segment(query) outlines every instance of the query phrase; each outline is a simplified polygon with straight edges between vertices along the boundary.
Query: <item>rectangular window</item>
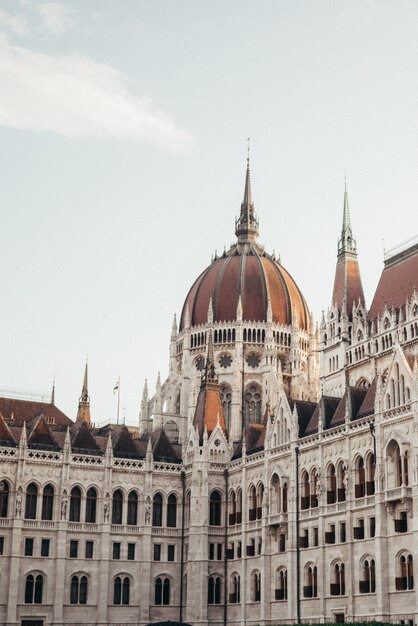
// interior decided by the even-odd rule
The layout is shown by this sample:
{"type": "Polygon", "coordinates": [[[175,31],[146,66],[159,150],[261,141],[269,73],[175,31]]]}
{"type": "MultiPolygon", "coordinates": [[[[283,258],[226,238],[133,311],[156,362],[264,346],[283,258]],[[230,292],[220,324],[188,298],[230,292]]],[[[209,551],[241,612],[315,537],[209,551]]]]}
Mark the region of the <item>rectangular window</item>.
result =
{"type": "Polygon", "coordinates": [[[369,520],[369,536],[371,537],[375,537],[375,517],[370,517],[369,520]]]}
{"type": "Polygon", "coordinates": [[[262,549],[262,539],[260,536],[258,539],[258,553],[260,556],[262,549]]]}
{"type": "Polygon", "coordinates": [[[211,543],[209,545],[209,560],[214,560],[214,558],[215,544],[211,543]]]}
{"type": "Polygon", "coordinates": [[[285,552],[286,538],[285,534],[283,533],[282,532],[279,536],[279,552],[285,552]]]}
{"type": "Polygon", "coordinates": [[[78,554],[78,541],[76,540],[70,540],[70,547],[69,554],[70,558],[77,558],[78,554]]]}
{"type": "Polygon", "coordinates": [[[50,546],[50,539],[42,539],[41,544],[41,556],[43,557],[47,557],[49,556],[50,546]]]}
{"type": "Polygon", "coordinates": [[[318,535],[318,527],[314,527],[313,530],[313,546],[318,546],[319,542],[318,535]]]}
{"type": "Polygon", "coordinates": [[[175,545],[171,544],[168,544],[167,560],[170,561],[175,561],[175,545]]]}
{"type": "Polygon", "coordinates": [[[344,543],[345,541],[346,543],[346,523],[344,522],[340,522],[340,542],[344,543]]]}
{"type": "Polygon", "coordinates": [[[121,543],[117,542],[114,542],[113,545],[113,558],[114,560],[118,560],[120,559],[121,549],[121,543]]]}
{"type": "Polygon", "coordinates": [[[135,560],[136,543],[128,543],[128,551],[127,556],[128,560],[135,560]]]}
{"type": "Polygon", "coordinates": [[[0,536],[0,555],[3,555],[4,551],[4,537],[2,536],[0,536]]]}
{"type": "Polygon", "coordinates": [[[92,559],[93,557],[94,546],[94,542],[92,541],[86,541],[85,548],[85,558],[88,559],[92,559]]]}
{"type": "Polygon", "coordinates": [[[24,552],[25,556],[33,556],[34,544],[34,539],[32,538],[26,538],[25,541],[25,548],[24,552]]]}
{"type": "Polygon", "coordinates": [[[237,545],[237,558],[242,558],[242,543],[240,540],[237,545]]]}
{"type": "Polygon", "coordinates": [[[161,559],[161,544],[154,544],[153,553],[153,560],[156,561],[160,561],[161,559]]]}
{"type": "Polygon", "coordinates": [[[223,545],[221,544],[217,544],[217,560],[222,560],[222,551],[223,545]]]}

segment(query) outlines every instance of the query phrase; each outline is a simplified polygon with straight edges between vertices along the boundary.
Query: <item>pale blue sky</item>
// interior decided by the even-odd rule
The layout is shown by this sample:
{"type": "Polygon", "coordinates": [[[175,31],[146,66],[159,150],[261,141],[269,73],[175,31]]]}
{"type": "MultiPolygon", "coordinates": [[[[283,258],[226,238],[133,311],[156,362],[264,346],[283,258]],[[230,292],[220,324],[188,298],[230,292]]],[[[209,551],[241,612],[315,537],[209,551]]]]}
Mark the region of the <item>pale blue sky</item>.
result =
{"type": "Polygon", "coordinates": [[[73,418],[76,412],[86,352],[89,356],[92,414],[97,423],[117,414],[113,386],[121,375],[121,403],[129,423],[136,423],[144,377],[152,390],[159,368],[164,378],[167,372],[169,339],[174,311],[179,314],[190,284],[208,263],[213,252],[234,241],[234,222],[243,193],[247,135],[251,137],[252,188],[261,230],[260,241],[281,254],[283,264],[296,279],[317,319],[330,302],[338,236],[340,232],[345,171],[366,297],[369,305],[382,267],[383,238],[387,248],[417,234],[418,153],[418,3],[414,1],[180,1],[86,0],[63,2],[2,0],[0,4],[0,89],[2,348],[0,362],[0,386],[49,391],[55,372],[57,404],[73,418]]]}

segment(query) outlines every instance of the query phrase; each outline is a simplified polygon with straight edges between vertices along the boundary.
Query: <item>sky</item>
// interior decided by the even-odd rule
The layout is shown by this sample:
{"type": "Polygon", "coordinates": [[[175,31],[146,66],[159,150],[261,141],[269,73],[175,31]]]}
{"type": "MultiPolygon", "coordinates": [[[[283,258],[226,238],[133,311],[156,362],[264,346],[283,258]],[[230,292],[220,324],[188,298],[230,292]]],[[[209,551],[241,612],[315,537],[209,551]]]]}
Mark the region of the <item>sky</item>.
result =
{"type": "Polygon", "coordinates": [[[366,301],[370,305],[383,265],[383,251],[417,235],[418,173],[418,3],[413,0],[159,0],[88,0],[72,1],[0,0],[0,106],[1,320],[0,385],[4,396],[16,389],[48,398],[55,377],[57,406],[75,419],[85,362],[88,357],[92,420],[97,424],[116,419],[117,399],[112,390],[120,375],[120,418],[137,425],[144,379],[153,393],[158,370],[164,380],[168,372],[168,353],[173,314],[179,315],[188,290],[215,253],[234,242],[234,223],[243,197],[247,136],[250,140],[252,192],[260,224],[260,242],[276,252],[301,289],[317,321],[330,304],[346,176],[353,231],[356,237],[366,301]]]}

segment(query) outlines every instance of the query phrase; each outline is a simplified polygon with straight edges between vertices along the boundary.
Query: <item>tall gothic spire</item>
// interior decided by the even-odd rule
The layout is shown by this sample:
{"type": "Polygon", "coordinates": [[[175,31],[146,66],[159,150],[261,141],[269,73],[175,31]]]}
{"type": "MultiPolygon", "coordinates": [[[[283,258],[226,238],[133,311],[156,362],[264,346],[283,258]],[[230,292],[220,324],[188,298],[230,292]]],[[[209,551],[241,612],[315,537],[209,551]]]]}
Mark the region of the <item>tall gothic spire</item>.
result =
{"type": "Polygon", "coordinates": [[[347,186],[345,181],[344,199],[343,208],[343,221],[342,226],[341,237],[338,242],[338,255],[343,254],[346,252],[350,252],[356,254],[356,242],[352,234],[350,216],[348,197],[347,186]]]}
{"type": "Polygon", "coordinates": [[[78,409],[77,415],[76,422],[80,422],[84,421],[90,426],[91,422],[90,413],[90,399],[88,393],[88,364],[86,360],[86,362],[83,383],[78,409]]]}
{"type": "Polygon", "coordinates": [[[241,206],[240,216],[236,221],[235,233],[237,236],[239,242],[254,241],[258,237],[259,231],[258,219],[255,214],[254,205],[251,192],[250,167],[249,148],[248,146],[247,164],[244,193],[244,197],[241,206]]]}
{"type": "Polygon", "coordinates": [[[340,311],[346,311],[351,320],[353,304],[360,301],[363,306],[365,302],[357,256],[356,242],[352,233],[350,217],[347,187],[345,182],[343,209],[343,220],[341,234],[338,244],[337,262],[332,300],[332,304],[337,306],[340,311]]]}

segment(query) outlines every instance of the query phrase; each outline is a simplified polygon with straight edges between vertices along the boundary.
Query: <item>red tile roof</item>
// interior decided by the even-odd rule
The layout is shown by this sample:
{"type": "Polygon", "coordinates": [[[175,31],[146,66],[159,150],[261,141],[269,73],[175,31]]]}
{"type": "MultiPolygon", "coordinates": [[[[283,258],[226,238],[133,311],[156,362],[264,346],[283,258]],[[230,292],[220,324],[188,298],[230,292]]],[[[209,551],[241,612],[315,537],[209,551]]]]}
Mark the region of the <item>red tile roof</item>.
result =
{"type": "Polygon", "coordinates": [[[0,397],[0,412],[5,419],[13,419],[14,425],[21,425],[25,422],[29,422],[33,419],[43,414],[58,426],[64,427],[73,425],[73,421],[69,418],[53,404],[9,398],[0,397]]]}
{"type": "Polygon", "coordinates": [[[342,309],[345,293],[347,299],[346,304],[347,316],[352,317],[353,302],[357,304],[359,300],[364,305],[365,301],[357,257],[346,254],[338,257],[336,268],[332,301],[333,305],[337,305],[338,309],[342,309]]]}

